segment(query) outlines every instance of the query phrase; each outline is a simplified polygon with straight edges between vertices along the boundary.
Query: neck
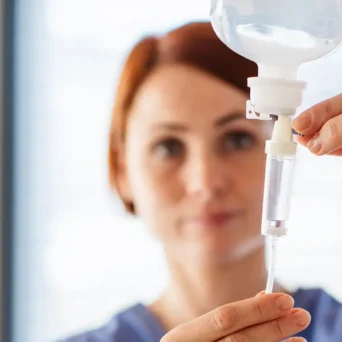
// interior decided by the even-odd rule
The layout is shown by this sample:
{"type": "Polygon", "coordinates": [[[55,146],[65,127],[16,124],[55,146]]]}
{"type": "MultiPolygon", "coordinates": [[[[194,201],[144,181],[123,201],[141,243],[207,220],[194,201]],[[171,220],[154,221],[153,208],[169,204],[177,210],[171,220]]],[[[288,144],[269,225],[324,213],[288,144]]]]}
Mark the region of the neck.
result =
{"type": "Polygon", "coordinates": [[[169,330],[178,325],[191,320],[222,305],[251,297],[264,290],[266,283],[267,273],[265,267],[265,261],[264,247],[261,247],[242,259],[233,263],[214,265],[207,267],[200,266],[196,267],[193,262],[188,264],[184,262],[170,261],[171,281],[169,286],[159,300],[151,305],[151,310],[159,319],[167,330],[169,330]]]}

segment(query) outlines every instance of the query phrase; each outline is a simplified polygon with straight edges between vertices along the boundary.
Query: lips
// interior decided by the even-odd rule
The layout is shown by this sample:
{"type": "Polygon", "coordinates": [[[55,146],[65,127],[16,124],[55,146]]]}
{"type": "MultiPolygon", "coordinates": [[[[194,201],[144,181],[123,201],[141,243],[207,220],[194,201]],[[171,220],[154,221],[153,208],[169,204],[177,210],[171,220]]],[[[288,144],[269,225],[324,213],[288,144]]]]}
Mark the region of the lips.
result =
{"type": "Polygon", "coordinates": [[[238,217],[241,216],[241,212],[237,211],[233,212],[227,212],[223,211],[223,212],[208,213],[202,214],[198,216],[193,217],[188,220],[188,223],[194,224],[200,226],[207,227],[211,227],[213,226],[218,227],[223,226],[227,224],[238,217]]]}

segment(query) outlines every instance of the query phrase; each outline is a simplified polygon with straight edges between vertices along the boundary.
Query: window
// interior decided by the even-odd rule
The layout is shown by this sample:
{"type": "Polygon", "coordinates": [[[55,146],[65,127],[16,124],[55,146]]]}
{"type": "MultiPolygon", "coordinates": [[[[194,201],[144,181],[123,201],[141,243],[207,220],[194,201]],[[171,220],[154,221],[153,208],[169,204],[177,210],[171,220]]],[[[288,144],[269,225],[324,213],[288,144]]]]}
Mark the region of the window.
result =
{"type": "MultiPolygon", "coordinates": [[[[102,324],[117,310],[138,300],[150,300],[157,296],[167,279],[162,252],[157,242],[152,240],[142,223],[124,217],[120,204],[108,188],[106,159],[108,126],[115,85],[121,65],[130,46],[143,34],[162,31],[186,21],[208,18],[210,1],[184,0],[163,1],[69,0],[16,0],[16,33],[15,80],[16,84],[15,139],[15,263],[14,342],[44,342],[102,324]]],[[[293,205],[291,235],[281,244],[278,273],[286,285],[324,286],[342,300],[342,294],[336,269],[342,260],[342,231],[340,227],[342,196],[342,158],[315,158],[301,149],[299,159],[293,205]],[[304,277],[303,268],[309,274],[304,277]]],[[[342,72],[340,51],[323,61],[315,62],[303,69],[301,76],[310,82],[304,107],[342,91],[339,83],[342,72]]]]}

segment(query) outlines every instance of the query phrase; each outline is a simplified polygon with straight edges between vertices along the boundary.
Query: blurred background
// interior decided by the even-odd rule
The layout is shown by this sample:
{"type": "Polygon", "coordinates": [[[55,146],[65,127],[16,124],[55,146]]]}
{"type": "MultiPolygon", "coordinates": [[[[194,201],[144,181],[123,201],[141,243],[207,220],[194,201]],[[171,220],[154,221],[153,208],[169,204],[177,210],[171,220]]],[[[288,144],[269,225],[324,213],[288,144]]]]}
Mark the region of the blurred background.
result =
{"type": "MultiPolygon", "coordinates": [[[[2,206],[1,240],[2,248],[2,329],[4,342],[46,342],[105,323],[116,311],[137,301],[149,302],[159,295],[167,279],[162,252],[156,241],[152,240],[140,222],[126,216],[121,205],[107,185],[107,137],[112,104],[120,69],[130,47],[143,35],[162,32],[187,21],[208,19],[210,0],[175,0],[169,1],[147,0],[1,0],[1,42],[3,51],[1,95],[5,97],[1,107],[1,138],[2,206]]],[[[321,286],[342,301],[341,273],[342,253],[342,158],[316,158],[300,148],[292,206],[291,234],[281,244],[277,270],[280,281],[291,288],[321,286]]],[[[342,49],[323,60],[309,64],[301,69],[300,77],[309,82],[303,109],[342,91],[342,49]]]]}

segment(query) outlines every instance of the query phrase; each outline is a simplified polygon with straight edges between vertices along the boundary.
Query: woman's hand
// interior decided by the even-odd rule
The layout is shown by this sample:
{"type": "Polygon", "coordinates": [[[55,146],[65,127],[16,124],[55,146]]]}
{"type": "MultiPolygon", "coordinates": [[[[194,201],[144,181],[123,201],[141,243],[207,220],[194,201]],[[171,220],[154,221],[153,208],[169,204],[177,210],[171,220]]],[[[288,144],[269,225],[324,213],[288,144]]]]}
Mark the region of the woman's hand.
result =
{"type": "MultiPolygon", "coordinates": [[[[302,309],[293,309],[294,301],[289,295],[279,294],[262,294],[253,298],[225,305],[214,310],[194,320],[176,327],[163,337],[161,342],[234,342],[238,341],[243,342],[272,342],[279,341],[298,333],[306,328],[310,322],[310,317],[309,313],[302,309]]],[[[302,338],[291,338],[287,341],[297,342],[304,341],[302,338]]]]}
{"type": "Polygon", "coordinates": [[[305,111],[296,118],[292,123],[293,128],[299,133],[304,135],[304,137],[297,137],[297,142],[306,147],[313,153],[317,155],[323,155],[327,154],[339,156],[342,156],[342,94],[340,94],[316,105],[305,111]]]}

